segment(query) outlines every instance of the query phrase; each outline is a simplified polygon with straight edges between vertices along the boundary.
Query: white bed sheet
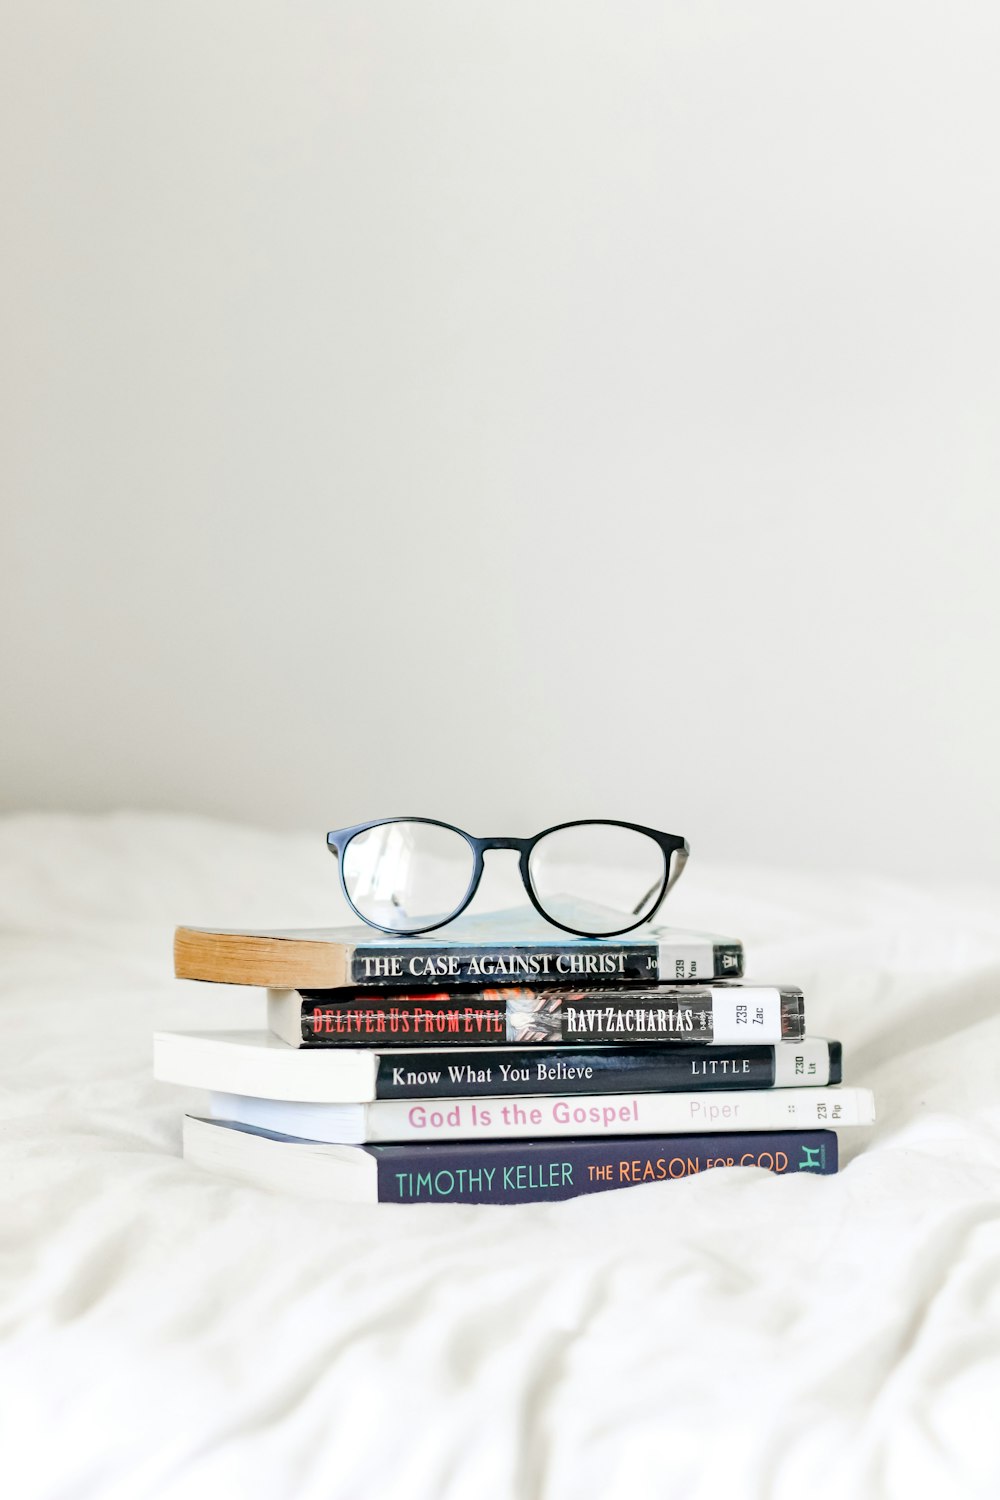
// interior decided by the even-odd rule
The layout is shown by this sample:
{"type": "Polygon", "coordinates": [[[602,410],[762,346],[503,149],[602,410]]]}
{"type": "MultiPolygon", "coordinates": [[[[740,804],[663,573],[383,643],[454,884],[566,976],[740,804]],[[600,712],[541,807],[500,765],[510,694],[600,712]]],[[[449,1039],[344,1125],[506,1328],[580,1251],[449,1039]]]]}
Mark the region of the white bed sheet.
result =
{"type": "Polygon", "coordinates": [[[843,1038],[848,1081],[874,1087],[881,1109],[876,1131],[841,1135],[845,1171],[832,1180],[733,1170],[554,1204],[507,1208],[323,1206],[214,1179],[179,1160],[179,1116],[197,1097],[151,1080],[150,1037],[154,1027],[257,1024],[263,1006],[256,992],[175,982],[169,952],[175,922],[296,925],[344,920],[323,841],[159,815],[37,816],[0,819],[0,976],[2,980],[0,1482],[8,1500],[141,1500],[145,1497],[448,1500],[530,1497],[1000,1495],[1000,901],[995,890],[917,888],[871,880],[701,869],[696,859],[670,903],[671,919],[742,936],[752,977],[802,983],[812,1032],[843,1038]]]}

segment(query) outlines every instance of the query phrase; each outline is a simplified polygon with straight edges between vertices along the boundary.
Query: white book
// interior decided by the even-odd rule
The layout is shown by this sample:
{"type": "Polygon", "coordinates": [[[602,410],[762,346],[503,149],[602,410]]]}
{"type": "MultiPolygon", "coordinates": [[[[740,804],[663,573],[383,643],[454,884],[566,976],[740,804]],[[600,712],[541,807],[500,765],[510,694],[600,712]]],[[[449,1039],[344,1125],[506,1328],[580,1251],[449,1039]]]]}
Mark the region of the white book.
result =
{"type": "Polygon", "coordinates": [[[291,1048],[269,1031],[158,1032],[154,1039],[154,1074],[160,1081],[257,1098],[322,1104],[365,1103],[380,1099],[552,1094],[592,1094],[685,1091],[714,1085],[757,1089],[838,1083],[841,1075],[840,1043],[814,1037],[795,1042],[721,1045],[703,1041],[656,1046],[539,1046],[415,1048],[291,1048]]]}
{"type": "Polygon", "coordinates": [[[458,1098],[411,1100],[378,1100],[364,1104],[330,1104],[268,1099],[232,1093],[213,1092],[210,1097],[211,1118],[312,1141],[347,1144],[530,1139],[573,1137],[791,1130],[870,1125],[875,1120],[874,1097],[869,1089],[837,1087],[667,1093],[458,1098]]]}

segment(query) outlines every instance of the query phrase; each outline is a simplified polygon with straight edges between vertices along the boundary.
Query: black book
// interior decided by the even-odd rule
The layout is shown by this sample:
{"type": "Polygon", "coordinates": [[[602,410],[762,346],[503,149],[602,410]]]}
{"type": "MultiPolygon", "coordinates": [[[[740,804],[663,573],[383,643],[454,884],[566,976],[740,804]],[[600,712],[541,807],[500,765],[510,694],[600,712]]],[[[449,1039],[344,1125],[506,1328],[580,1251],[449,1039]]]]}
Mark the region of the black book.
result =
{"type": "Polygon", "coordinates": [[[723,984],[708,985],[596,986],[580,989],[529,986],[430,993],[379,993],[298,989],[268,991],[268,1027],[293,1047],[357,1047],[557,1045],[704,1042],[726,1043],[800,1041],[805,1033],[803,995],[798,988],[723,984]]]}
{"type": "Polygon", "coordinates": [[[676,983],[740,977],[743,972],[743,945],[732,939],[656,925],[644,925],[618,938],[582,938],[556,929],[528,907],[478,916],[463,916],[428,937],[385,936],[368,927],[286,930],[219,930],[179,927],[175,934],[174,953],[176,977],[226,983],[306,989],[356,987],[391,990],[528,983],[538,987],[551,985],[676,983]]]}

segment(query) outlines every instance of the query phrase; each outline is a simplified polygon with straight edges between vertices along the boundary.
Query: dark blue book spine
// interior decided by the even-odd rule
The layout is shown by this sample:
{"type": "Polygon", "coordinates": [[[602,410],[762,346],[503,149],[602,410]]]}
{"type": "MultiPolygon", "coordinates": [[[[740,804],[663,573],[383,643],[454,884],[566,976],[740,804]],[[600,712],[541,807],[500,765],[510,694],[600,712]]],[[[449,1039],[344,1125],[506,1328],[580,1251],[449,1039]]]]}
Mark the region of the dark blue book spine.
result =
{"type": "Polygon", "coordinates": [[[580,1140],[372,1146],[364,1147],[377,1161],[379,1201],[398,1203],[447,1202],[502,1204],[557,1200],[649,1182],[675,1180],[721,1166],[758,1166],[782,1175],[803,1172],[827,1175],[837,1172],[837,1138],[833,1131],[784,1131],[580,1140]]]}

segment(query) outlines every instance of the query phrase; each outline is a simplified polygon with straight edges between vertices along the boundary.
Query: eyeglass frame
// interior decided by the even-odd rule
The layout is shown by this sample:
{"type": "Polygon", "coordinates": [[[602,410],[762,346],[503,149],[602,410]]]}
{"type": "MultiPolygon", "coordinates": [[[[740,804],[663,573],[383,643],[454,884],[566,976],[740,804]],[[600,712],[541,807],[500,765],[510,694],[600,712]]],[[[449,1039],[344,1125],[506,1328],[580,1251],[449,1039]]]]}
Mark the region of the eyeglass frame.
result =
{"type": "MultiPolygon", "coordinates": [[[[567,933],[586,938],[611,938],[631,932],[651,919],[681,875],[691,851],[685,838],[629,822],[607,819],[572,820],[548,827],[529,839],[503,838],[478,838],[447,822],[418,816],[399,816],[374,820],[331,831],[326,835],[329,852],[337,857],[340,882],[344,897],[351,909],[366,925],[392,936],[416,937],[445,926],[463,913],[474,899],[484,871],[484,853],[490,850],[510,850],[519,853],[519,868],[523,884],[533,907],[545,921],[567,933]],[[529,865],[532,850],[544,837],[570,828],[596,825],[612,826],[640,833],[653,840],[664,854],[665,872],[656,900],[645,914],[629,925],[601,934],[584,932],[556,920],[541,905],[532,886],[529,865]],[[444,920],[422,927],[409,929],[390,928],[375,922],[361,912],[349,896],[344,873],[344,854],[354,837],[378,827],[395,823],[419,823],[445,829],[462,837],[471,848],[474,859],[472,878],[462,901],[444,920]]],[[[641,911],[656,885],[642,897],[633,913],[641,911]]]]}

